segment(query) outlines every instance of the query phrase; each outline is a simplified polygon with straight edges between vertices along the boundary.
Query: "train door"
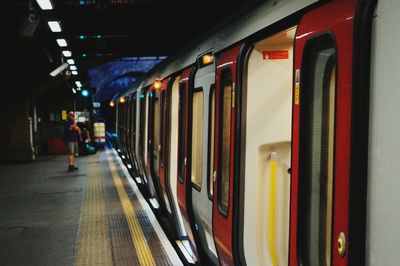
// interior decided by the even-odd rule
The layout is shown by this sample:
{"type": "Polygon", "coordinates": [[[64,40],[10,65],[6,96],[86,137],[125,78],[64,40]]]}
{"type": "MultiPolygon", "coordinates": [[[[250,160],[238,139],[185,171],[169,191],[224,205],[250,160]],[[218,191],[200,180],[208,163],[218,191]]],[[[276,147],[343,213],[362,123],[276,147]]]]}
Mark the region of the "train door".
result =
{"type": "Polygon", "coordinates": [[[149,164],[155,187],[158,193],[158,199],[160,204],[167,212],[171,218],[172,212],[165,187],[165,177],[163,151],[164,127],[165,113],[163,109],[165,105],[165,92],[170,79],[171,78],[166,78],[161,83],[155,82],[152,87],[150,105],[150,111],[149,113],[151,117],[149,132],[149,140],[150,160],[149,164]]]}
{"type": "Polygon", "coordinates": [[[137,162],[136,140],[137,125],[136,120],[137,122],[137,94],[135,91],[132,96],[132,125],[130,137],[131,139],[132,161],[133,165],[132,166],[134,170],[135,176],[135,181],[140,181],[140,178],[138,178],[139,172],[139,168],[137,162]]]}
{"type": "Polygon", "coordinates": [[[178,177],[177,169],[178,163],[177,164],[178,152],[178,122],[179,114],[178,116],[179,104],[179,85],[180,76],[179,76],[172,80],[172,87],[167,90],[167,98],[165,101],[167,115],[165,120],[166,124],[165,142],[164,147],[165,168],[164,170],[167,177],[166,182],[166,194],[169,188],[171,195],[171,208],[174,214],[178,233],[179,241],[187,241],[187,234],[184,226],[181,212],[178,203],[177,187],[178,177]]]}
{"type": "Polygon", "coordinates": [[[177,194],[179,209],[182,215],[182,217],[184,228],[187,233],[187,238],[180,242],[180,247],[183,252],[189,253],[189,259],[191,258],[193,262],[197,261],[199,256],[197,248],[197,241],[194,234],[195,229],[194,222],[192,206],[191,183],[187,176],[187,163],[188,149],[187,145],[188,119],[188,98],[189,88],[194,70],[194,67],[189,67],[182,72],[179,82],[178,107],[178,121],[177,158],[177,176],[178,182],[176,183],[177,189],[177,194]]]}
{"type": "Polygon", "coordinates": [[[153,149],[152,140],[154,112],[154,91],[150,86],[145,92],[145,104],[146,106],[145,111],[144,146],[144,155],[143,153],[144,161],[144,168],[148,183],[148,187],[150,194],[149,200],[153,208],[157,209],[160,207],[158,199],[156,190],[157,182],[156,177],[153,173],[152,166],[152,157],[153,149]]]}
{"type": "Polygon", "coordinates": [[[215,105],[214,110],[215,114],[214,147],[214,157],[210,157],[213,168],[212,179],[210,183],[213,190],[213,225],[214,239],[220,262],[224,265],[232,265],[234,262],[234,246],[233,242],[234,220],[238,218],[239,212],[238,206],[233,204],[233,196],[241,186],[234,184],[234,177],[238,178],[235,168],[235,156],[240,155],[236,151],[236,125],[235,114],[237,106],[236,101],[237,68],[238,58],[242,47],[238,45],[217,56],[216,67],[215,105]]]}
{"type": "Polygon", "coordinates": [[[247,265],[288,265],[289,230],[290,184],[290,177],[289,173],[291,153],[292,92],[293,58],[293,47],[296,28],[294,27],[269,36],[252,44],[252,51],[247,55],[246,64],[247,72],[243,74],[247,80],[244,85],[241,97],[242,113],[242,140],[245,144],[241,148],[242,159],[241,174],[244,190],[242,194],[243,205],[241,213],[243,224],[242,236],[243,250],[247,265]]]}
{"type": "Polygon", "coordinates": [[[143,113],[144,109],[144,96],[141,90],[137,90],[136,93],[136,118],[135,141],[135,153],[137,165],[138,173],[139,176],[136,179],[137,182],[142,184],[146,184],[147,182],[145,178],[145,176],[142,161],[142,155],[143,145],[142,143],[143,135],[142,131],[144,122],[143,123],[144,117],[143,113]]]}
{"type": "Polygon", "coordinates": [[[290,265],[348,265],[348,254],[352,252],[351,244],[358,241],[349,241],[349,207],[351,139],[353,46],[354,18],[358,1],[332,1],[304,15],[298,27],[296,38],[294,68],[294,90],[292,164],[290,242],[290,265]]]}
{"type": "Polygon", "coordinates": [[[143,182],[143,183],[146,187],[148,189],[147,185],[148,183],[148,178],[146,170],[146,164],[145,164],[147,156],[147,153],[145,153],[146,146],[147,140],[147,129],[146,125],[147,121],[147,103],[144,90],[140,90],[139,92],[140,94],[139,99],[140,97],[139,104],[139,131],[138,146],[139,168],[140,166],[143,182]]]}
{"type": "MultiPolygon", "coordinates": [[[[173,200],[171,192],[170,182],[169,181],[170,177],[168,173],[169,163],[167,156],[169,152],[169,147],[167,143],[167,139],[169,138],[169,129],[167,125],[170,118],[170,105],[169,100],[171,92],[171,86],[174,81],[170,78],[165,78],[161,83],[161,87],[156,90],[159,96],[159,111],[160,115],[159,138],[159,146],[158,151],[156,151],[159,158],[159,177],[161,188],[162,198],[165,204],[166,209],[168,218],[170,219],[171,223],[175,224],[178,220],[174,218],[176,218],[173,200]]],[[[176,182],[174,186],[176,188],[176,182]]]]}
{"type": "Polygon", "coordinates": [[[214,116],[211,101],[214,96],[215,90],[214,86],[215,80],[215,66],[212,51],[198,58],[198,67],[194,79],[194,86],[190,87],[189,100],[189,120],[188,143],[189,147],[188,152],[189,163],[188,176],[191,182],[190,188],[192,191],[192,202],[195,226],[201,242],[202,247],[208,258],[216,264],[218,263],[217,254],[213,237],[212,212],[212,194],[210,194],[210,186],[212,186],[212,173],[209,162],[210,158],[211,148],[213,144],[212,134],[209,133],[214,124],[214,116]]]}
{"type": "Polygon", "coordinates": [[[131,130],[131,121],[132,117],[131,110],[131,103],[132,99],[130,94],[129,96],[126,96],[126,120],[127,118],[126,125],[126,148],[127,152],[126,159],[127,157],[126,164],[129,170],[131,169],[132,165],[131,146],[131,136],[130,138],[131,130]]]}

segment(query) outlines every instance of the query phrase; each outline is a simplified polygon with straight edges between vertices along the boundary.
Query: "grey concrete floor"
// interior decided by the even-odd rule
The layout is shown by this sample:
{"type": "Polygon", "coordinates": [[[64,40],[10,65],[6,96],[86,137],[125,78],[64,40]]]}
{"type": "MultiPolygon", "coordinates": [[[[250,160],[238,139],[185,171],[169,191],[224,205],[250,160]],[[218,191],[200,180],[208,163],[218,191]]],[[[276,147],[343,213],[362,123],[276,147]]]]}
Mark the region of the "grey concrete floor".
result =
{"type": "Polygon", "coordinates": [[[0,265],[73,265],[82,199],[85,183],[85,178],[87,171],[87,157],[77,157],[77,166],[81,169],[71,172],[67,172],[66,156],[41,157],[38,161],[31,163],[0,166],[0,265]]]}

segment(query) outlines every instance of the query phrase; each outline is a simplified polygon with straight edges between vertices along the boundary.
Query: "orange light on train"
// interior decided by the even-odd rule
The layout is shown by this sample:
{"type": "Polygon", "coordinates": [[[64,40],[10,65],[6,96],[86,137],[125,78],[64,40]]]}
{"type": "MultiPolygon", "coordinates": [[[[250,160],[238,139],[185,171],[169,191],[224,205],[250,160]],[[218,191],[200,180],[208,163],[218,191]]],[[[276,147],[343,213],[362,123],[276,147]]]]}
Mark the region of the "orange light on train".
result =
{"type": "Polygon", "coordinates": [[[119,102],[121,103],[125,103],[125,97],[120,97],[119,102]]]}
{"type": "Polygon", "coordinates": [[[154,83],[154,89],[158,90],[159,89],[162,87],[162,84],[160,80],[156,80],[154,83]]]}
{"type": "Polygon", "coordinates": [[[112,100],[109,104],[110,107],[114,107],[115,105],[113,101],[112,100]]]}
{"type": "Polygon", "coordinates": [[[214,59],[214,56],[211,54],[204,54],[206,55],[202,56],[202,65],[207,65],[213,63],[214,59]]]}

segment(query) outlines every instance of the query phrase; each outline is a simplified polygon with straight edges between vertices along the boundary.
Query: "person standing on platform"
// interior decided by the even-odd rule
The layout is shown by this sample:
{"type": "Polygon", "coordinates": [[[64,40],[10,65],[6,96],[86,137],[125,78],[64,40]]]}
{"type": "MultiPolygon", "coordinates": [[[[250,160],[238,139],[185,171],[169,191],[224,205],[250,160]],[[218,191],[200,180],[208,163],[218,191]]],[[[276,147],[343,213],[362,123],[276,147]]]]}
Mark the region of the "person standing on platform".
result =
{"type": "Polygon", "coordinates": [[[68,119],[65,123],[64,121],[65,140],[67,149],[68,163],[68,171],[78,170],[77,169],[79,168],[75,166],[75,154],[78,153],[78,142],[77,144],[78,138],[78,136],[81,141],[82,140],[80,128],[77,125],[75,121],[75,117],[74,112],[70,111],[68,115],[68,119]]]}

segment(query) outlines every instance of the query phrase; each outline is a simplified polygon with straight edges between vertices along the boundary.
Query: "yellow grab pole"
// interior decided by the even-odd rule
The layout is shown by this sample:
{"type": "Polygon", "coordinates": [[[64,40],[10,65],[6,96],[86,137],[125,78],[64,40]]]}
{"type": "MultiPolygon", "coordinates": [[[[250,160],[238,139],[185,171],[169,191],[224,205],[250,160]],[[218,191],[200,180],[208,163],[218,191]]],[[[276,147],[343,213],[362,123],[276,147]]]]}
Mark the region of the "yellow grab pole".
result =
{"type": "Polygon", "coordinates": [[[279,258],[277,252],[276,241],[275,237],[276,215],[276,202],[277,180],[277,155],[275,152],[271,152],[270,175],[270,190],[269,211],[268,234],[268,247],[273,266],[279,266],[279,258]]]}

